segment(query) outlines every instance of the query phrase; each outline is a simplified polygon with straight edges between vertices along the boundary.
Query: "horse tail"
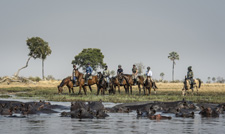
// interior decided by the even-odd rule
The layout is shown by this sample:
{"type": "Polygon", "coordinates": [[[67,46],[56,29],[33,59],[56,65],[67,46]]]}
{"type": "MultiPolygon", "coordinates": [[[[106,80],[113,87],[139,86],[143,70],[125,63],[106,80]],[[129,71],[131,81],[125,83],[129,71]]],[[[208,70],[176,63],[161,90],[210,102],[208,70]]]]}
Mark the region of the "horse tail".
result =
{"type": "Polygon", "coordinates": [[[60,84],[59,87],[63,87],[64,86],[64,82],[66,78],[64,78],[60,84]]]}
{"type": "Polygon", "coordinates": [[[201,87],[201,83],[202,83],[200,79],[199,78],[197,79],[199,82],[199,89],[201,87]]]}

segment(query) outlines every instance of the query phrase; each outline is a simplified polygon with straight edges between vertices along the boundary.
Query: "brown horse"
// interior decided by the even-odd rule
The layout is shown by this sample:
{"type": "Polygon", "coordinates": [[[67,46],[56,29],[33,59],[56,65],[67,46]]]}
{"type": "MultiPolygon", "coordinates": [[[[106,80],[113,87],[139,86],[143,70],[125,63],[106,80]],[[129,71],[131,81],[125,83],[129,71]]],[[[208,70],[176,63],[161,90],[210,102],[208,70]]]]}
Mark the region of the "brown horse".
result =
{"type": "Polygon", "coordinates": [[[86,96],[86,91],[87,93],[86,88],[85,86],[88,86],[89,86],[89,87],[92,93],[92,90],[91,85],[92,85],[96,84],[97,86],[98,81],[98,77],[97,76],[93,76],[92,74],[92,79],[90,79],[88,80],[88,84],[86,85],[85,84],[84,74],[79,72],[77,68],[75,71],[75,76],[78,80],[79,89],[79,93],[77,94],[81,94],[81,89],[82,87],[86,96]]]}
{"type": "Polygon", "coordinates": [[[130,90],[131,95],[132,93],[132,87],[134,84],[134,82],[132,78],[132,75],[129,74],[125,74],[123,75],[126,80],[127,84],[127,88],[126,93],[130,94],[129,93],[129,88],[130,90]]]}
{"type": "Polygon", "coordinates": [[[116,91],[116,86],[118,87],[118,91],[120,94],[120,86],[124,86],[125,92],[127,92],[127,87],[128,89],[127,84],[127,80],[126,82],[127,78],[126,80],[122,74],[118,74],[117,76],[113,77],[112,78],[111,83],[112,81],[113,88],[112,88],[114,95],[116,91]]]}
{"type": "Polygon", "coordinates": [[[145,95],[144,84],[144,77],[142,76],[138,76],[137,80],[138,79],[137,81],[139,90],[139,96],[141,93],[141,85],[144,92],[144,96],[145,95]]]}
{"type": "Polygon", "coordinates": [[[147,95],[146,90],[145,92],[146,88],[148,91],[148,95],[152,95],[151,94],[151,89],[153,86],[153,84],[150,76],[147,76],[147,77],[144,83],[144,93],[146,93],[145,95],[147,95]]]}
{"type": "Polygon", "coordinates": [[[98,87],[97,91],[97,95],[99,95],[99,91],[101,91],[101,95],[105,95],[105,91],[107,87],[107,84],[102,73],[100,72],[98,72],[98,78],[99,78],[98,82],[97,86],[98,84],[97,88],[98,87]]]}
{"type": "MultiPolygon", "coordinates": [[[[64,78],[58,87],[58,94],[61,94],[63,90],[63,87],[66,85],[68,87],[69,91],[69,93],[71,93],[71,89],[74,94],[73,85],[74,85],[72,79],[71,81],[71,76],[67,76],[69,77],[64,78]]],[[[76,84],[77,85],[78,85],[77,81],[76,84]]]]}
{"type": "MultiPolygon", "coordinates": [[[[190,86],[191,88],[190,80],[185,77],[184,85],[182,91],[183,96],[186,95],[187,90],[191,89],[190,86]]],[[[201,80],[199,79],[194,79],[193,78],[194,82],[192,90],[192,94],[193,96],[194,89],[195,87],[198,95],[198,88],[202,87],[201,86],[201,80]]]]}

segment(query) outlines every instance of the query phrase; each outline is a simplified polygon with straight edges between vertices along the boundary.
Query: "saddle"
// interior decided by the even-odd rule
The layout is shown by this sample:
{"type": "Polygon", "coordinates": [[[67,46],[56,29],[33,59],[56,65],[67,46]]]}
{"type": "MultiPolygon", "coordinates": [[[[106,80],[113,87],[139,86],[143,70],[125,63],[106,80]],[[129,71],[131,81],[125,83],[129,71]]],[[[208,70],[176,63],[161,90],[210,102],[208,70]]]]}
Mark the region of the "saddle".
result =
{"type": "MultiPolygon", "coordinates": [[[[88,77],[88,80],[91,80],[92,79],[92,75],[88,77]]],[[[85,79],[85,75],[83,75],[83,79],[85,79]]]]}

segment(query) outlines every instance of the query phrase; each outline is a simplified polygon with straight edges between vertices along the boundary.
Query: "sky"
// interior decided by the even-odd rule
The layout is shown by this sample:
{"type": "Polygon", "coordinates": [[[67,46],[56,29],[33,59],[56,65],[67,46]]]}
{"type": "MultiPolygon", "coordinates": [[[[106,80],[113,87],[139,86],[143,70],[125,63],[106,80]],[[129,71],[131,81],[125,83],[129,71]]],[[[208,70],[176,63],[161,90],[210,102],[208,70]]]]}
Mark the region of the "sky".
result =
{"type": "MultiPolygon", "coordinates": [[[[176,51],[180,55],[180,60],[176,61],[175,70],[175,79],[182,80],[186,76],[188,66],[192,66],[195,78],[200,78],[205,82],[208,77],[221,77],[225,78],[225,64],[224,60],[225,56],[225,1],[221,0],[137,0],[40,0],[36,1],[32,0],[0,0],[0,59],[1,63],[0,70],[0,77],[13,75],[17,70],[25,65],[28,58],[29,51],[25,41],[32,37],[40,37],[49,43],[53,53],[45,59],[45,76],[51,75],[58,79],[62,79],[72,74],[72,66],[71,61],[85,48],[99,48],[105,57],[104,62],[108,65],[110,70],[116,70],[120,63],[125,73],[131,73],[132,64],[142,62],[145,67],[150,66],[153,73],[153,79],[160,79],[160,73],[163,71],[165,80],[172,80],[172,61],[168,59],[169,52],[176,51]]],[[[40,59],[31,59],[27,68],[20,71],[20,76],[37,76],[41,77],[42,65],[40,59]]]]}

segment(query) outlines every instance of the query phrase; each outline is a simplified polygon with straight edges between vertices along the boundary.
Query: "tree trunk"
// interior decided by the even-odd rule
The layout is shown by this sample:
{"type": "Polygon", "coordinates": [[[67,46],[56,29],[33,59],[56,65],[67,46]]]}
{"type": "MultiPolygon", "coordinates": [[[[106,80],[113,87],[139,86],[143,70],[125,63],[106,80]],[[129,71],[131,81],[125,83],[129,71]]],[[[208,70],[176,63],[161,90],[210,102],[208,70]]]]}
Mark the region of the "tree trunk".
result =
{"type": "Polygon", "coordinates": [[[45,80],[44,73],[44,59],[42,59],[42,79],[45,80]]]}
{"type": "Polygon", "coordinates": [[[173,60],[173,64],[172,75],[172,81],[174,81],[174,66],[175,62],[173,60]]]}
{"type": "Polygon", "coordinates": [[[19,69],[14,75],[16,77],[18,77],[20,71],[25,68],[29,66],[28,65],[29,60],[33,57],[30,56],[27,61],[25,66],[19,69]]]}

